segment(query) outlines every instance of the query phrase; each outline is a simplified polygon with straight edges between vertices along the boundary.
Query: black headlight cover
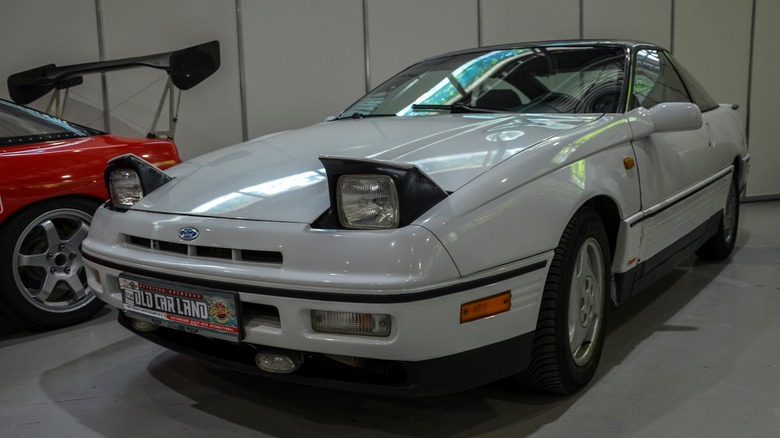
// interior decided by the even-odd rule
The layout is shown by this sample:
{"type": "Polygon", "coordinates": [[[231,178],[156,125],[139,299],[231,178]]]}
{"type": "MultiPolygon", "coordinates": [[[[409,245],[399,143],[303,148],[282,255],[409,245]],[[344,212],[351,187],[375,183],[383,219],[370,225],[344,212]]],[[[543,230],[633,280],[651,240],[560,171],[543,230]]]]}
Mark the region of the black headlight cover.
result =
{"type": "Polygon", "coordinates": [[[125,154],[109,160],[104,171],[104,180],[107,190],[111,193],[110,180],[110,173],[115,170],[126,169],[134,171],[139,177],[143,191],[144,196],[145,196],[173,179],[158,168],[152,164],[133,154],[125,154]]]}
{"type": "Polygon", "coordinates": [[[337,209],[337,182],[339,177],[343,175],[382,175],[389,176],[395,184],[399,200],[399,227],[407,226],[431,208],[449,195],[423,172],[413,165],[380,161],[340,157],[321,156],[320,159],[326,171],[330,201],[330,208],[311,225],[316,229],[346,229],[339,221],[337,209]]]}

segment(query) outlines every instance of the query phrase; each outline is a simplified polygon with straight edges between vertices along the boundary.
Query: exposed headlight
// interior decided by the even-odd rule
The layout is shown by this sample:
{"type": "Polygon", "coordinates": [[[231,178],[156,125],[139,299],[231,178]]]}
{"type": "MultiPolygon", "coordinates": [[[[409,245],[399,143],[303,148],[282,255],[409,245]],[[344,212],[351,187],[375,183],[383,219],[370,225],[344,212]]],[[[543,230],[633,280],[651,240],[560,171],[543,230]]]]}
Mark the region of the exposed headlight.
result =
{"type": "Polygon", "coordinates": [[[132,154],[127,154],[115,158],[109,161],[104,172],[104,178],[113,207],[120,211],[127,210],[142,198],[173,179],[150,163],[132,154]]]}
{"type": "Polygon", "coordinates": [[[385,337],[389,336],[391,329],[391,319],[390,315],[382,314],[373,314],[316,310],[311,310],[312,327],[315,331],[329,333],[359,335],[381,337],[385,337]]]}
{"type": "Polygon", "coordinates": [[[140,200],[144,195],[143,190],[139,176],[134,170],[128,169],[115,169],[110,172],[108,177],[109,191],[112,204],[117,208],[123,209],[127,209],[140,200]]]}
{"type": "Polygon", "coordinates": [[[321,156],[320,159],[327,173],[330,208],[311,224],[313,229],[346,229],[381,230],[406,227],[435,205],[446,198],[448,194],[427,175],[413,165],[405,163],[396,163],[370,159],[360,159],[343,157],[321,156]]]}
{"type": "Polygon", "coordinates": [[[338,178],[337,189],[337,203],[339,218],[342,225],[347,228],[360,229],[389,229],[398,227],[399,221],[399,205],[397,191],[393,179],[385,175],[343,175],[338,178]]]}

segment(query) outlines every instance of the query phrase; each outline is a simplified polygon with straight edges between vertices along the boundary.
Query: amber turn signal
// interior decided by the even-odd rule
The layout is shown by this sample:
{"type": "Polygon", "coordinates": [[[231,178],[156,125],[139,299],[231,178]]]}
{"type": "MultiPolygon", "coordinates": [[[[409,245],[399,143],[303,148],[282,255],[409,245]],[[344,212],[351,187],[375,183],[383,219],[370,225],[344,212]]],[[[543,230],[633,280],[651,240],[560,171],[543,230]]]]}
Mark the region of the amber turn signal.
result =
{"type": "Polygon", "coordinates": [[[460,315],[460,322],[463,323],[492,316],[509,310],[511,306],[511,291],[507,291],[488,297],[462,304],[460,315]]]}

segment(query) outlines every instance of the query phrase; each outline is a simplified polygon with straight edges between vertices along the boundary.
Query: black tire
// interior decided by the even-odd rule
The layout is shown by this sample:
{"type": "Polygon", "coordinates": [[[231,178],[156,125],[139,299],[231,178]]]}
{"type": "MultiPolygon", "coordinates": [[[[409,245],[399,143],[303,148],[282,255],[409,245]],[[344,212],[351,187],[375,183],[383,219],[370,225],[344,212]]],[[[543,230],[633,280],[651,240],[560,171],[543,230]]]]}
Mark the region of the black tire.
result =
{"type": "Polygon", "coordinates": [[[600,217],[594,210],[586,206],[578,210],[566,227],[555,252],[546,281],[533,344],[532,357],[528,369],[518,375],[518,380],[525,385],[542,391],[560,394],[570,394],[585,386],[594,376],[602,352],[605,335],[607,293],[610,289],[610,252],[607,234],[600,217]]]}
{"type": "Polygon", "coordinates": [[[86,237],[92,217],[100,202],[83,198],[63,198],[44,201],[29,207],[9,219],[0,226],[0,310],[5,316],[30,328],[51,329],[68,326],[87,320],[103,307],[103,303],[93,295],[87,286],[81,252],[81,242],[86,237]]]}
{"type": "Polygon", "coordinates": [[[736,242],[739,220],[739,191],[736,178],[732,180],[718,231],[699,248],[696,253],[701,258],[707,260],[722,260],[728,257],[733,252],[736,242]]]}

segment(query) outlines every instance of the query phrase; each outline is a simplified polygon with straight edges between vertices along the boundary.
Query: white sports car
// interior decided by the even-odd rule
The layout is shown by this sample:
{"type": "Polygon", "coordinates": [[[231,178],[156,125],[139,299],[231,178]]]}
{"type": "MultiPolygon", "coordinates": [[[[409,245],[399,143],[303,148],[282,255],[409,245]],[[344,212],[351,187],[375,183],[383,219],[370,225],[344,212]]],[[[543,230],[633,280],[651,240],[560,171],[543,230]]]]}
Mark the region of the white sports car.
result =
{"type": "Polygon", "coordinates": [[[104,174],[112,199],[97,211],[83,248],[90,287],[99,298],[119,309],[119,322],[139,335],[177,351],[234,368],[288,381],[347,390],[402,395],[429,395],[460,390],[508,376],[545,391],[567,394],[585,386],[595,373],[603,347],[608,306],[625,304],[641,289],[695,253],[704,258],[724,259],[733,251],[738,227],[739,196],[745,185],[750,156],[735,106],[717,104],[665,49],[644,43],[609,41],[560,41],[479,48],[442,55],[419,62],[382,84],[332,120],[303,129],[270,135],[196,158],[163,172],[133,155],[111,161],[104,174]]]}

